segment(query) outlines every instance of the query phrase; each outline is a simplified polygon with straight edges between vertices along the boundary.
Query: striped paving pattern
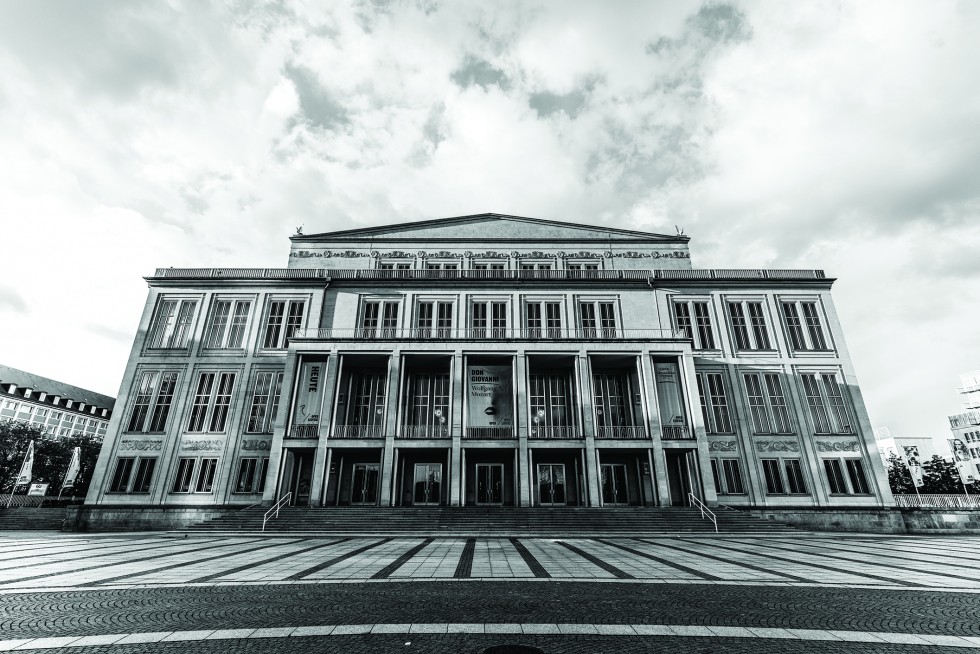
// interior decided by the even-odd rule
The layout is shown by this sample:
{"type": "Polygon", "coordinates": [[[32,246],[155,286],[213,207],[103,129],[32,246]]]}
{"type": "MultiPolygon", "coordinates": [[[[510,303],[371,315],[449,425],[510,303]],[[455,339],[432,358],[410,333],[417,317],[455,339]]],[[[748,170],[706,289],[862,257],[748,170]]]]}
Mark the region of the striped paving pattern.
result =
{"type": "Polygon", "coordinates": [[[979,542],[976,538],[868,537],[822,534],[762,536],[546,539],[542,538],[280,537],[180,537],[161,535],[49,535],[0,538],[0,591],[106,587],[339,582],[348,581],[498,579],[699,583],[802,584],[897,588],[980,590],[980,564],[974,553],[979,542]]]}

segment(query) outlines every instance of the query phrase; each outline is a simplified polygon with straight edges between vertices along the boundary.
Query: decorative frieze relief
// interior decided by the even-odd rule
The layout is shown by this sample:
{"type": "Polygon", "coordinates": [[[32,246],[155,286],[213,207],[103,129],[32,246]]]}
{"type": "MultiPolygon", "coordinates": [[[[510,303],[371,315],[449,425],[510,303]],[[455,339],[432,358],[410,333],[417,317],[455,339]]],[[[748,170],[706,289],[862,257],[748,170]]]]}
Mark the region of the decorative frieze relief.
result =
{"type": "Polygon", "coordinates": [[[679,259],[690,258],[690,253],[685,251],[681,251],[661,252],[657,251],[651,252],[644,252],[632,251],[618,252],[607,251],[603,254],[607,258],[631,258],[635,259],[642,258],[650,258],[654,259],[667,258],[677,258],[679,259]]]}
{"type": "Polygon", "coordinates": [[[800,448],[799,443],[794,440],[760,440],[756,442],[756,449],[760,452],[799,452],[800,448]]]}
{"type": "Polygon", "coordinates": [[[291,252],[289,256],[293,258],[351,258],[366,257],[370,255],[364,252],[350,250],[344,251],[329,251],[325,250],[321,251],[299,250],[300,251],[291,252]]]}
{"type": "Polygon", "coordinates": [[[846,441],[823,441],[819,440],[815,442],[818,453],[819,452],[855,452],[859,451],[859,444],[856,440],[846,441]]]}
{"type": "Polygon", "coordinates": [[[709,451],[729,452],[733,452],[737,451],[737,443],[733,440],[717,441],[709,440],[708,445],[709,451]]]}
{"type": "Polygon", "coordinates": [[[162,451],[162,441],[156,440],[151,441],[145,440],[121,440],[119,448],[121,450],[150,451],[162,451]]]}
{"type": "Polygon", "coordinates": [[[414,253],[402,251],[390,251],[386,252],[376,251],[367,252],[351,250],[341,251],[319,250],[298,250],[290,253],[290,258],[358,258],[362,257],[383,258],[459,258],[463,256],[480,259],[532,258],[585,259],[612,258],[641,259],[645,258],[656,259],[690,259],[690,253],[685,251],[651,252],[628,251],[618,252],[613,251],[593,252],[582,251],[565,253],[561,251],[553,252],[534,251],[524,252],[513,251],[509,253],[492,251],[480,252],[467,251],[463,253],[446,251],[446,250],[429,252],[421,250],[414,253]]]}
{"type": "Polygon", "coordinates": [[[210,440],[181,440],[180,445],[180,449],[184,451],[220,451],[223,447],[223,441],[219,439],[212,439],[210,440]]]}
{"type": "Polygon", "coordinates": [[[492,251],[480,252],[465,251],[463,255],[469,258],[482,259],[506,259],[510,257],[509,253],[492,251]]]}
{"type": "Polygon", "coordinates": [[[413,258],[417,255],[413,253],[402,251],[394,251],[386,252],[372,251],[370,256],[374,258],[396,258],[400,259],[413,258]]]}
{"type": "Polygon", "coordinates": [[[250,451],[255,450],[271,450],[271,440],[244,440],[242,443],[242,450],[246,450],[250,451]]]}

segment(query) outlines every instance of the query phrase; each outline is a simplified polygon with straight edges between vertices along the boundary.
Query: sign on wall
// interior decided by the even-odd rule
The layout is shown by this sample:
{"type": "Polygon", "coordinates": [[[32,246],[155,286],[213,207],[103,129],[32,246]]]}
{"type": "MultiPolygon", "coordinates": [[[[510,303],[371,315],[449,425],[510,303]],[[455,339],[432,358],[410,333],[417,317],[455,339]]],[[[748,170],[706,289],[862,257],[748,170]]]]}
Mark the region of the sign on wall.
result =
{"type": "Polygon", "coordinates": [[[294,419],[294,425],[318,425],[324,379],[323,376],[326,366],[325,362],[304,362],[301,368],[301,375],[296,395],[294,419]]]}
{"type": "Polygon", "coordinates": [[[47,483],[34,483],[30,485],[27,495],[32,496],[43,496],[46,494],[49,484],[47,483]]]}
{"type": "Polygon", "coordinates": [[[514,408],[513,399],[512,369],[510,365],[472,365],[467,365],[467,395],[468,425],[472,427],[513,427],[514,408]]]}

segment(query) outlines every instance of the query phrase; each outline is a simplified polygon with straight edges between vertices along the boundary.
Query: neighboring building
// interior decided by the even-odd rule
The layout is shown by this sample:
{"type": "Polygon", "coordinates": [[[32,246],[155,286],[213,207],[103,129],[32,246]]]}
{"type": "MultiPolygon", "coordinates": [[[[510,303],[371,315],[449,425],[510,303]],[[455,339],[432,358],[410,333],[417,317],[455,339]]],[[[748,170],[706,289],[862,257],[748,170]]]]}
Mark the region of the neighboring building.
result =
{"type": "Polygon", "coordinates": [[[10,419],[27,422],[42,429],[52,436],[66,436],[79,433],[101,438],[105,436],[115,402],[114,398],[0,364],[0,420],[10,419]]]}
{"type": "Polygon", "coordinates": [[[950,427],[957,452],[956,460],[965,481],[980,479],[980,371],[975,371],[961,375],[961,385],[958,389],[965,412],[949,416],[950,427]]]}
{"type": "Polygon", "coordinates": [[[290,494],[296,505],[588,505],[684,505],[692,493],[713,505],[825,507],[891,505],[891,494],[830,293],[833,281],[818,270],[692,270],[687,238],[492,214],[293,237],[286,269],[159,269],[148,279],[149,293],[120,392],[120,412],[113,418],[86,501],[88,505],[244,506],[290,494]]]}

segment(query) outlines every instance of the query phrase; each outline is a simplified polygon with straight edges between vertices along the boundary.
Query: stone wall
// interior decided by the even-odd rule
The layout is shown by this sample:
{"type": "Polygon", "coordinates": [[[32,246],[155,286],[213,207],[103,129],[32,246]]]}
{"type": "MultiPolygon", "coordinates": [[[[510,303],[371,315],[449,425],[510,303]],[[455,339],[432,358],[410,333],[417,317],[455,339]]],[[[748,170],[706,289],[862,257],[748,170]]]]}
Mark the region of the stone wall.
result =
{"type": "Polygon", "coordinates": [[[765,518],[780,521],[799,528],[821,531],[909,534],[980,534],[980,511],[965,509],[844,509],[793,509],[766,508],[749,510],[753,514],[765,518]]]}
{"type": "Polygon", "coordinates": [[[180,529],[237,511],[239,507],[192,506],[184,507],[106,506],[82,506],[69,506],[64,525],[64,531],[87,531],[98,532],[121,531],[150,531],[180,529]]]}

